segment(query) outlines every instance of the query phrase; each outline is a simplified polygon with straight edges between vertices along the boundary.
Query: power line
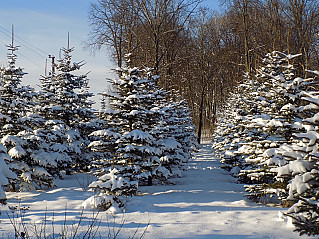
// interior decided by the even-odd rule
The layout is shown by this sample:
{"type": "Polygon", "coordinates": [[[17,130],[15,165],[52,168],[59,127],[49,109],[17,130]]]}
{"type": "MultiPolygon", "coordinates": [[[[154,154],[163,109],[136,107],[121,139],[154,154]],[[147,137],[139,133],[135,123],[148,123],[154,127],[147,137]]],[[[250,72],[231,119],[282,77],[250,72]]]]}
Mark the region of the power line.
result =
{"type": "MultiPolygon", "coordinates": [[[[18,43],[22,45],[26,48],[30,50],[41,57],[46,59],[49,54],[45,52],[39,48],[35,46],[30,43],[29,43],[15,34],[14,33],[15,38],[21,39],[19,40],[21,41],[17,40],[16,40],[18,43]],[[36,50],[45,54],[45,56],[39,53],[32,49],[33,48],[36,49],[36,50]],[[28,44],[29,46],[26,45],[24,43],[25,43],[28,44]],[[33,47],[31,48],[29,47],[30,46],[33,47]],[[25,42],[23,43],[21,42],[25,42]]],[[[4,34],[10,38],[12,37],[8,34],[12,34],[8,30],[1,26],[0,27],[0,32],[4,34]],[[5,32],[1,31],[4,30],[5,32]]]]}
{"type": "MultiPolygon", "coordinates": [[[[19,52],[18,55],[19,55],[28,60],[29,61],[42,69],[43,69],[43,66],[41,66],[37,63],[32,60],[19,52]]],[[[0,42],[4,44],[5,45],[7,44],[3,41],[1,39],[0,42]]]]}
{"type": "Polygon", "coordinates": [[[28,60],[32,63],[39,67],[39,68],[43,69],[44,67],[35,62],[29,58],[20,53],[17,53],[28,60]]]}
{"type": "MultiPolygon", "coordinates": [[[[39,56],[45,59],[47,59],[47,56],[51,54],[49,54],[37,47],[29,43],[20,37],[15,34],[14,33],[15,40],[24,47],[28,49],[39,56]],[[32,49],[33,48],[42,53],[46,55],[46,56],[43,55],[39,53],[32,49]],[[30,46],[25,45],[24,42],[25,43],[29,45],[30,46]],[[20,39],[20,41],[15,39],[20,39]],[[31,46],[32,48],[28,47],[31,46]],[[22,43],[23,41],[24,43],[22,43]]],[[[1,25],[0,28],[0,32],[9,38],[11,38],[11,32],[3,27],[1,25]]],[[[43,66],[40,65],[32,60],[28,57],[24,55],[19,52],[18,55],[20,55],[38,67],[42,69],[43,69],[43,66]]],[[[105,86],[105,84],[101,83],[93,78],[94,79],[88,79],[98,85],[105,86]]],[[[5,45],[7,45],[8,44],[1,40],[0,41],[5,45]]],[[[111,73],[114,71],[107,71],[107,73],[111,73]]],[[[107,66],[106,67],[110,68],[114,67],[107,66]]]]}

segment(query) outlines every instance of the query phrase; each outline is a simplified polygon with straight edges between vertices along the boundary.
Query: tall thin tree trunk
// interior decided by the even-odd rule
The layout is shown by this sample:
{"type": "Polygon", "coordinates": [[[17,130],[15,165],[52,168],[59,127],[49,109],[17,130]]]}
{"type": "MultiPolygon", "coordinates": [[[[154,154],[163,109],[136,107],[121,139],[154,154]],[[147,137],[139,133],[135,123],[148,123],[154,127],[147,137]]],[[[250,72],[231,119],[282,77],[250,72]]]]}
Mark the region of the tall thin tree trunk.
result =
{"type": "Polygon", "coordinates": [[[202,131],[203,123],[203,116],[204,104],[204,100],[206,88],[206,85],[204,85],[202,90],[201,99],[200,109],[199,122],[198,131],[197,140],[200,145],[201,142],[202,131]]]}
{"type": "Polygon", "coordinates": [[[245,64],[246,72],[250,74],[251,72],[251,66],[249,50],[249,46],[248,29],[248,4],[247,0],[244,0],[243,5],[243,15],[244,33],[244,37],[245,55],[245,64]]]}

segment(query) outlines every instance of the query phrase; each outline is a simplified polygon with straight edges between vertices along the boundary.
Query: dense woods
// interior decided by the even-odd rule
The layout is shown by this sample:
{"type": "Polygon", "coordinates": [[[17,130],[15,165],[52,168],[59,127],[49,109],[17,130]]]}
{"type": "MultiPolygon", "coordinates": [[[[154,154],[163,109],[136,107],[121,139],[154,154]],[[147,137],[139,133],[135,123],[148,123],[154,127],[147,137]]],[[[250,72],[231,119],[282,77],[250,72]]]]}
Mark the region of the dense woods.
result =
{"type": "Polygon", "coordinates": [[[301,53],[302,57],[296,60],[298,72],[302,75],[307,75],[306,69],[315,68],[318,64],[318,1],[312,0],[267,0],[263,1],[235,0],[221,1],[225,10],[218,12],[202,7],[199,0],[140,0],[136,1],[128,0],[100,0],[91,4],[90,13],[90,22],[92,26],[89,43],[95,50],[104,47],[108,48],[118,66],[123,64],[125,54],[131,53],[131,65],[146,65],[150,67],[154,67],[161,78],[159,86],[170,92],[178,91],[189,103],[194,121],[199,134],[212,132],[216,118],[216,111],[241,80],[245,71],[253,76],[261,60],[266,54],[275,50],[286,53],[301,53]]]}

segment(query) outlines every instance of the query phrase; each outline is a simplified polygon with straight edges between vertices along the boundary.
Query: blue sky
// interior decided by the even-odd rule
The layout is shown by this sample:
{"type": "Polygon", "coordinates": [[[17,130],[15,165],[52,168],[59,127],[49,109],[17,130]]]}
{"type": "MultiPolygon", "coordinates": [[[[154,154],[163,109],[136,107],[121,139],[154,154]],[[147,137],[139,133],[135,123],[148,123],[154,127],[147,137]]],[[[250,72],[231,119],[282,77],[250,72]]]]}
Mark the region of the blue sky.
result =
{"type": "MultiPolygon", "coordinates": [[[[7,60],[6,55],[7,51],[5,45],[11,42],[11,25],[14,24],[16,39],[15,44],[21,46],[17,54],[18,56],[17,65],[23,67],[28,74],[24,78],[23,83],[35,86],[39,84],[39,76],[44,74],[45,60],[50,53],[58,57],[60,48],[65,47],[67,43],[67,33],[70,32],[70,40],[71,46],[75,47],[73,54],[73,61],[80,61],[84,60],[88,63],[82,69],[80,73],[85,73],[91,71],[89,75],[91,91],[96,94],[102,91],[106,88],[106,77],[113,77],[112,71],[113,63],[109,60],[107,52],[98,52],[93,55],[89,50],[83,50],[83,44],[87,39],[90,28],[88,21],[88,11],[91,0],[2,0],[0,11],[0,65],[6,65],[7,60]]],[[[204,0],[202,4],[215,9],[219,9],[219,0],[204,0]]],[[[98,96],[93,99],[99,101],[98,96]]]]}

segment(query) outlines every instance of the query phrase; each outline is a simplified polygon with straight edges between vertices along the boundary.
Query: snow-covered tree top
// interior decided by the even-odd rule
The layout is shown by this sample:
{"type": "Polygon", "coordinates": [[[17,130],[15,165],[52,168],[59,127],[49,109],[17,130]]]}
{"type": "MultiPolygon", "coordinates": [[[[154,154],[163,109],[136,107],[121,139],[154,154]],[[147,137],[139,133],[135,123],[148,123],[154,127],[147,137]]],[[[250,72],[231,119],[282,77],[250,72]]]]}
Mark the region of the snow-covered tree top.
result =
{"type": "Polygon", "coordinates": [[[135,130],[123,134],[123,138],[136,141],[149,142],[153,142],[155,139],[154,140],[153,136],[146,132],[140,131],[142,130],[135,129],[135,130]]]}
{"type": "Polygon", "coordinates": [[[104,137],[117,139],[120,138],[121,135],[120,134],[115,132],[111,130],[98,130],[93,132],[88,136],[95,136],[104,137]]]}

